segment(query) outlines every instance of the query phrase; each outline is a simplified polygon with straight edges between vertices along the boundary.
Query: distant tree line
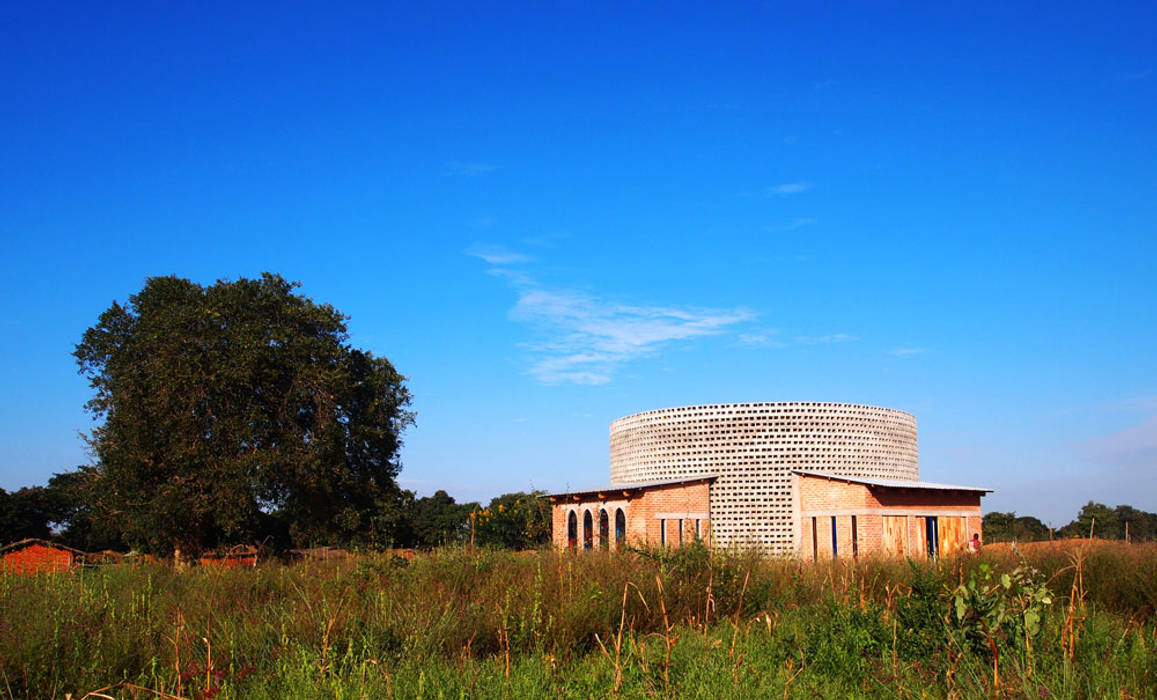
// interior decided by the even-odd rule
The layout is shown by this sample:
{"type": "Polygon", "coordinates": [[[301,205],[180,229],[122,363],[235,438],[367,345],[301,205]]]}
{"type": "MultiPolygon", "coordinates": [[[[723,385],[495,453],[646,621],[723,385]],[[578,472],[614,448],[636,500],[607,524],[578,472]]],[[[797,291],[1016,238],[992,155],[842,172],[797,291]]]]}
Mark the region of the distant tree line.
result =
{"type": "Polygon", "coordinates": [[[1012,512],[989,512],[982,518],[985,542],[1001,542],[1014,541],[1021,542],[1094,536],[1103,539],[1142,541],[1157,540],[1157,514],[1136,509],[1128,505],[1118,505],[1115,509],[1090,500],[1081,510],[1075,520],[1054,530],[1035,517],[1029,516],[1017,516],[1012,512]]]}
{"type": "MultiPolygon", "coordinates": [[[[474,544],[478,546],[520,550],[536,548],[549,542],[551,533],[550,505],[542,491],[508,493],[494,498],[485,506],[476,502],[458,503],[443,489],[420,499],[413,491],[403,490],[396,503],[391,504],[391,528],[372,541],[365,538],[330,538],[320,541],[296,541],[272,538],[273,533],[253,533],[258,539],[241,538],[234,541],[222,541],[220,545],[263,542],[272,549],[315,544],[373,548],[389,547],[431,549],[442,546],[474,544]]],[[[10,493],[0,488],[0,546],[27,538],[50,539],[84,551],[126,551],[137,548],[114,522],[99,516],[92,506],[82,469],[53,476],[46,486],[24,487],[10,493]]]]}
{"type": "Polygon", "coordinates": [[[8,542],[30,537],[54,537],[66,544],[89,551],[131,549],[186,560],[203,551],[241,543],[263,543],[275,549],[321,545],[352,547],[430,547],[472,539],[477,544],[524,548],[549,539],[549,507],[538,493],[503,494],[484,507],[477,503],[458,504],[443,490],[423,499],[397,485],[403,431],[414,423],[406,380],[387,359],[349,345],[345,315],[296,292],[298,285],[268,272],[257,279],[224,280],[205,286],[174,276],[152,278],[123,304],[114,301],[76,345],[74,355],[94,394],[85,406],[97,424],[86,437],[94,463],[54,476],[47,485],[0,492],[0,540],[8,542]]]}

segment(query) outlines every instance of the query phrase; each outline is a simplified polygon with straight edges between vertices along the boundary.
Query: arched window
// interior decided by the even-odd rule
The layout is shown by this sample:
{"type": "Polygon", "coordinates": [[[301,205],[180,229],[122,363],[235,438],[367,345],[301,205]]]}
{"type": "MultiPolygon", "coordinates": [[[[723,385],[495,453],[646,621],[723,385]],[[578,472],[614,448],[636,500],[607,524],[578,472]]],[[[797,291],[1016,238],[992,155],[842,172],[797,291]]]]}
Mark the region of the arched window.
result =
{"type": "Polygon", "coordinates": [[[590,511],[589,510],[584,512],[583,521],[583,549],[591,549],[593,545],[592,518],[590,511]]]}
{"type": "Polygon", "coordinates": [[[599,513],[599,519],[598,532],[600,548],[604,549],[609,548],[610,543],[609,530],[609,517],[606,509],[601,509],[599,513]]]}
{"type": "Polygon", "coordinates": [[[616,550],[625,539],[626,533],[626,517],[624,511],[620,508],[616,510],[615,521],[615,536],[616,550]]]}
{"type": "Polygon", "coordinates": [[[568,514],[567,535],[567,544],[568,548],[575,548],[577,545],[577,530],[578,530],[576,513],[572,511],[568,514]]]}

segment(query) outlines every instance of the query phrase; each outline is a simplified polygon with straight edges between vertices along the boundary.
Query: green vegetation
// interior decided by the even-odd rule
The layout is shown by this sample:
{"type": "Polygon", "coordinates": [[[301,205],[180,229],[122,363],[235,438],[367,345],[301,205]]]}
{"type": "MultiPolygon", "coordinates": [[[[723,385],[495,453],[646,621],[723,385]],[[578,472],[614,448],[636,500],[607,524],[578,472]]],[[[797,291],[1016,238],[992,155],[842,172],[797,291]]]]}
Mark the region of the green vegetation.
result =
{"type": "Polygon", "coordinates": [[[817,565],[710,553],[698,546],[675,552],[516,553],[448,548],[409,561],[371,554],[350,562],[312,562],[231,570],[120,566],[55,576],[0,576],[0,692],[19,698],[78,698],[93,691],[120,698],[153,696],[141,689],[183,697],[737,697],[1016,697],[1049,698],[1152,697],[1157,691],[1157,545],[1068,543],[1026,547],[1021,555],[1005,546],[988,547],[981,555],[940,562],[871,561],[817,565]]]}
{"type": "Polygon", "coordinates": [[[1140,510],[1127,505],[1118,505],[1115,509],[1090,500],[1082,509],[1075,520],[1055,531],[1033,516],[1017,516],[1011,512],[988,512],[983,519],[984,538],[986,542],[1029,542],[1094,536],[1103,539],[1140,542],[1157,540],[1157,514],[1140,510]]]}
{"type": "Polygon", "coordinates": [[[404,379],[387,360],[347,345],[346,317],[332,307],[294,293],[295,284],[267,273],[257,280],[220,281],[208,288],[178,277],[153,277],[123,306],[115,301],[84,334],[75,351],[81,374],[88,378],[95,394],[86,407],[99,422],[89,439],[97,463],[74,474],[76,496],[97,514],[89,522],[101,522],[130,545],[155,553],[196,552],[223,544],[269,540],[285,543],[347,543],[388,541],[395,524],[401,494],[396,484],[401,433],[412,420],[404,379]]]}

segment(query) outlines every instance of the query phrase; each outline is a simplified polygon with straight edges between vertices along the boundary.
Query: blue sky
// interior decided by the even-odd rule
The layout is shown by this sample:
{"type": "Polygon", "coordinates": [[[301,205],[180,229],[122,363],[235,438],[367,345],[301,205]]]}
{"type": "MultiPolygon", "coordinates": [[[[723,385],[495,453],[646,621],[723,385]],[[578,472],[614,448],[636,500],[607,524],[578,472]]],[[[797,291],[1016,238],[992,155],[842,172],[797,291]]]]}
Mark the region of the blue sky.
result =
{"type": "Polygon", "coordinates": [[[1152,38],[1157,12],[1149,3],[1022,8],[1007,5],[664,4],[548,2],[333,6],[323,4],[108,6],[98,3],[9,3],[0,9],[0,238],[0,488],[38,483],[87,459],[77,433],[91,427],[71,350],[103,309],[137,291],[149,275],[177,274],[204,283],[273,271],[302,282],[302,293],[349,313],[353,344],[386,356],[410,379],[419,421],[406,437],[402,483],[424,495],[443,487],[460,500],[487,499],[504,491],[587,485],[607,481],[609,421],[640,410],[705,402],[811,400],[868,403],[912,411],[919,421],[922,478],[998,488],[984,506],[1066,523],[1087,499],[1157,510],[1157,47],[1152,38]]]}

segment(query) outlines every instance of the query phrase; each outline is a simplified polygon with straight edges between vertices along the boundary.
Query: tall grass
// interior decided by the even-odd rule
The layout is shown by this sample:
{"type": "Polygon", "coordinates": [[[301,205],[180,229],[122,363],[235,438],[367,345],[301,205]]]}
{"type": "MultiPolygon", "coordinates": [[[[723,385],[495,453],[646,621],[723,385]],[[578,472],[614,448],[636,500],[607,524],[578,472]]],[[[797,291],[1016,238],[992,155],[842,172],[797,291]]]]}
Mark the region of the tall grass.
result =
{"type": "MultiPolygon", "coordinates": [[[[1154,626],[1157,546],[1104,543],[1076,555],[1071,548],[989,548],[979,556],[936,562],[872,560],[818,564],[717,553],[694,547],[677,552],[507,553],[447,549],[409,561],[368,555],[353,562],[312,562],[232,570],[198,569],[179,573],[161,566],[118,566],[66,575],[19,576],[0,573],[0,696],[78,698],[93,691],[112,697],[519,697],[528,696],[893,697],[1152,697],[1157,695],[1157,630],[1154,626]],[[1026,644],[996,629],[981,646],[968,643],[967,619],[955,616],[953,590],[980,574],[982,564],[999,575],[1027,565],[1039,570],[1055,599],[1042,609],[1040,632],[1026,644]],[[1080,600],[1069,600],[1078,572],[1083,585],[1080,600]]],[[[977,587],[980,601],[1001,603],[1016,591],[977,587]]]]}

